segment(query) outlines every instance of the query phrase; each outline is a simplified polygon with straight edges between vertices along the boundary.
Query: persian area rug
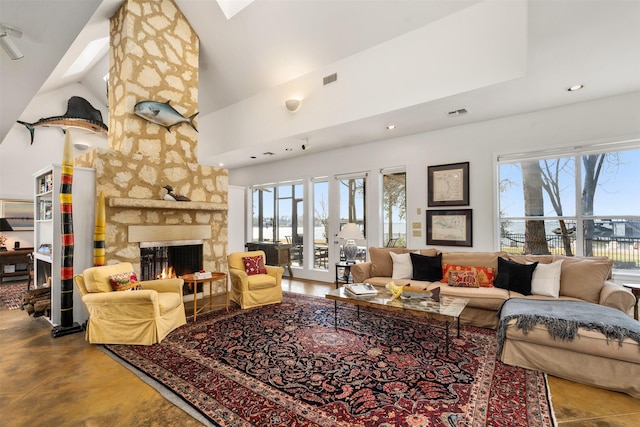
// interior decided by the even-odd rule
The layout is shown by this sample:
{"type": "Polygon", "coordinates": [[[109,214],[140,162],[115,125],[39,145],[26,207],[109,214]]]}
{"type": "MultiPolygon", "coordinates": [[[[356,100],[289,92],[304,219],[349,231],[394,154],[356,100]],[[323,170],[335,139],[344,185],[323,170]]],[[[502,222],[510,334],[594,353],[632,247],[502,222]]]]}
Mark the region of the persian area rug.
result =
{"type": "Polygon", "coordinates": [[[453,329],[448,356],[444,352],[445,335],[442,322],[362,308],[358,319],[354,305],[338,303],[339,330],[334,330],[334,303],[322,298],[286,293],[282,303],[249,310],[233,309],[208,313],[174,331],[161,344],[150,346],[107,345],[107,349],[168,388],[203,414],[216,425],[229,426],[555,426],[545,374],[502,364],[496,359],[496,331],[463,326],[459,340],[453,329]]]}
{"type": "Polygon", "coordinates": [[[24,283],[10,284],[4,284],[0,285],[0,298],[4,303],[7,309],[11,310],[20,309],[22,305],[24,295],[26,291],[27,287],[27,283],[25,281],[24,283]]]}

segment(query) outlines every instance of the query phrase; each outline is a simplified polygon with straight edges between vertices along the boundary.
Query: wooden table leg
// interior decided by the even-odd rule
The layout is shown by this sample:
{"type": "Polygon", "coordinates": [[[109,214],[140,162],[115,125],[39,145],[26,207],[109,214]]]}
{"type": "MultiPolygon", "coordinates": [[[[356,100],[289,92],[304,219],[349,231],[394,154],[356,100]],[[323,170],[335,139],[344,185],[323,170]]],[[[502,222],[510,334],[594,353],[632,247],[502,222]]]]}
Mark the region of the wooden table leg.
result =
{"type": "Polygon", "coordinates": [[[192,282],[193,290],[194,290],[193,295],[193,312],[194,322],[196,321],[197,311],[197,282],[192,282]]]}

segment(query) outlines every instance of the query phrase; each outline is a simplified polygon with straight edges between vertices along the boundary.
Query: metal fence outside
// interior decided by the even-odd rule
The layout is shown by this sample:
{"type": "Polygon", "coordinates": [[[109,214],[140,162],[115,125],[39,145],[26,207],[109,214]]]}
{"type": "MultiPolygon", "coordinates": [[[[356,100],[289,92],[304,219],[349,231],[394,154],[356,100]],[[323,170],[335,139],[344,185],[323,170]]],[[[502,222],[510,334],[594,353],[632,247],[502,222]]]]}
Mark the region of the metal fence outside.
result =
{"type": "MultiPolygon", "coordinates": [[[[619,269],[640,269],[640,238],[626,237],[595,237],[591,239],[585,239],[585,243],[591,241],[592,252],[589,256],[605,256],[614,260],[614,268],[619,269]]],[[[501,237],[501,250],[510,253],[523,253],[524,249],[525,238],[524,234],[511,234],[506,234],[501,237]]],[[[562,236],[557,234],[547,234],[546,238],[549,249],[552,254],[558,254],[565,255],[564,245],[562,236]]],[[[576,253],[576,241],[575,236],[569,236],[571,246],[574,256],[576,253]]]]}

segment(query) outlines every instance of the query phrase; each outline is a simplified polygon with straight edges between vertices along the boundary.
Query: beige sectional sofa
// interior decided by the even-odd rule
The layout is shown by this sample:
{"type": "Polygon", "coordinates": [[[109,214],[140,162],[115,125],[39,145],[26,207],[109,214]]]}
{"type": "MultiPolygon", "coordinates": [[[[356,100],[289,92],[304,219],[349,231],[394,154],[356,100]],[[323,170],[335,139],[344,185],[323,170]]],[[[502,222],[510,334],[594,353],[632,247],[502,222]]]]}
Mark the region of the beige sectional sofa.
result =
{"type": "MultiPolygon", "coordinates": [[[[355,282],[364,282],[383,287],[392,280],[397,285],[408,285],[407,290],[431,290],[440,286],[440,294],[468,298],[469,302],[461,316],[461,323],[482,327],[496,329],[500,320],[498,313],[504,302],[511,298],[584,301],[610,307],[628,314],[635,303],[635,298],[629,290],[610,281],[612,261],[605,257],[569,257],[557,255],[515,255],[502,252],[441,252],[435,249],[414,250],[403,248],[370,248],[370,261],[352,266],[351,273],[355,282]],[[405,254],[414,252],[431,257],[441,255],[441,263],[460,266],[491,267],[498,274],[498,259],[514,261],[520,264],[540,263],[548,265],[561,259],[559,291],[557,297],[533,294],[527,295],[511,290],[494,287],[455,287],[439,281],[421,281],[408,278],[394,280],[394,261],[391,254],[405,254]]],[[[527,333],[515,327],[515,319],[507,327],[505,343],[500,357],[503,362],[545,372],[578,382],[624,392],[640,399],[640,343],[627,338],[619,345],[597,332],[579,329],[576,339],[570,342],[552,339],[542,325],[527,333]]]]}

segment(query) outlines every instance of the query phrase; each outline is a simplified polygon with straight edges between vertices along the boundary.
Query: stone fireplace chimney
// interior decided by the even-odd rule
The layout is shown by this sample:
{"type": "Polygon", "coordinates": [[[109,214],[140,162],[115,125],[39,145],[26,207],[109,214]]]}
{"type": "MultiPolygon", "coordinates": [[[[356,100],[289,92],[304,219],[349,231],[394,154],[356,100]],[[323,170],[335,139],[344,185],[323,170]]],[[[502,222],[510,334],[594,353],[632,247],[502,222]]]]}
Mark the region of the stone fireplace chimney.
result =
{"type": "Polygon", "coordinates": [[[196,159],[198,132],[186,123],[177,124],[169,130],[133,114],[135,104],[141,101],[170,102],[172,107],[187,118],[198,111],[198,72],[199,38],[173,0],[126,0],[111,20],[110,33],[109,114],[108,149],[96,149],[76,159],[76,165],[96,169],[96,194],[104,193],[106,204],[106,263],[132,262],[136,271],[140,273],[140,243],[149,242],[203,240],[203,268],[209,271],[226,271],[228,196],[228,171],[224,169],[198,164],[196,159]],[[164,201],[164,185],[171,185],[176,192],[190,198],[191,202],[164,201]]]}

